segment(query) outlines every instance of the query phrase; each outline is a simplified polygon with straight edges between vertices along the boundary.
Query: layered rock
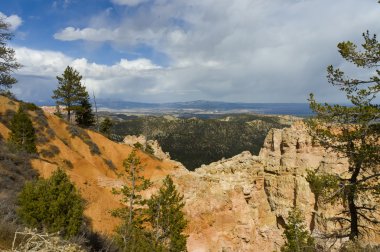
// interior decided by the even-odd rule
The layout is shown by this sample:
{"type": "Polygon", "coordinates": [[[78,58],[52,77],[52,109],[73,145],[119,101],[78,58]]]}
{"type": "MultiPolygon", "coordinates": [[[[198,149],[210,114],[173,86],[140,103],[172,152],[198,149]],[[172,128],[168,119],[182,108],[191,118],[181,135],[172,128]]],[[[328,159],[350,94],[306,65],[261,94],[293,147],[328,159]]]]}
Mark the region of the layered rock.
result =
{"type": "Polygon", "coordinates": [[[190,221],[188,232],[188,245],[189,251],[274,251],[282,244],[281,233],[276,227],[276,216],[272,214],[264,190],[264,170],[260,158],[252,155],[248,152],[244,152],[230,159],[220,161],[197,169],[193,172],[175,177],[185,200],[185,211],[190,221]]]}
{"type": "Polygon", "coordinates": [[[286,220],[287,214],[291,209],[295,205],[304,212],[307,222],[310,223],[311,229],[315,228],[311,219],[313,215],[315,202],[314,194],[311,192],[309,184],[306,180],[307,170],[318,170],[330,173],[341,172],[348,164],[346,159],[338,157],[336,153],[327,151],[322,147],[313,143],[312,139],[303,123],[299,121],[289,128],[281,129],[272,129],[267,136],[263,147],[260,152],[259,156],[263,163],[265,178],[265,190],[272,210],[276,215],[280,219],[286,220]]]}
{"type": "MultiPolygon", "coordinates": [[[[303,211],[310,228],[315,234],[324,228],[315,216],[315,199],[306,180],[307,170],[313,170],[317,169],[329,172],[338,172],[347,167],[347,160],[340,158],[334,153],[328,152],[323,148],[314,144],[305,126],[301,121],[297,121],[290,128],[280,129],[272,129],[267,136],[263,147],[260,152],[259,156],[253,156],[248,152],[244,152],[232,158],[219,161],[197,169],[193,172],[176,176],[176,181],[185,198],[186,203],[185,210],[190,222],[188,232],[189,236],[188,243],[189,251],[278,251],[283,243],[282,233],[287,219],[289,210],[295,205],[303,211]]],[[[335,209],[329,210],[327,206],[319,209],[327,216],[335,214],[335,209]]]]}

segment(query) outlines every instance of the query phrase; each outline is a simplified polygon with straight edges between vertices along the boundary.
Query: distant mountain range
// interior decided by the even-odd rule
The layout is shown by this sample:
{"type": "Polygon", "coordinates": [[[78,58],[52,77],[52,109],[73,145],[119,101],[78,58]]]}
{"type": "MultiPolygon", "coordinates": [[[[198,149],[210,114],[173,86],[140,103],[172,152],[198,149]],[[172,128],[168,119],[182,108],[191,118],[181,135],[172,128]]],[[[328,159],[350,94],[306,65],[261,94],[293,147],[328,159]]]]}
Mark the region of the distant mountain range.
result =
{"type": "Polygon", "coordinates": [[[213,112],[252,112],[266,114],[285,114],[303,116],[311,115],[312,113],[307,103],[240,103],[222,102],[201,100],[185,102],[163,103],[145,103],[122,101],[99,100],[97,103],[99,108],[117,110],[133,110],[135,109],[161,111],[180,111],[189,110],[187,111],[195,110],[213,112]]]}
{"type": "MultiPolygon", "coordinates": [[[[248,113],[246,112],[265,114],[279,114],[301,116],[307,116],[312,114],[308,103],[240,103],[224,102],[200,100],[184,102],[162,103],[147,103],[124,101],[115,101],[104,99],[97,99],[97,106],[102,110],[124,110],[145,111],[171,113],[169,112],[192,113],[194,112],[199,113],[203,112],[208,113],[248,113]]],[[[37,104],[40,105],[55,105],[53,104],[37,104]]]]}

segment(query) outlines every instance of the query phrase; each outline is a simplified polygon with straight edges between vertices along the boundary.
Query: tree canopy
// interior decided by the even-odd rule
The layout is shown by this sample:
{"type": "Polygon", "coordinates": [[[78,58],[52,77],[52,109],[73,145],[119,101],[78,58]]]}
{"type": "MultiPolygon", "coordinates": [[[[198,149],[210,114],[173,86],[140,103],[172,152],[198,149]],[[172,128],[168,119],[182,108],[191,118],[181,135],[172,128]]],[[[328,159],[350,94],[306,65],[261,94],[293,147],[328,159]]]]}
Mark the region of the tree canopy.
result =
{"type": "Polygon", "coordinates": [[[18,210],[18,214],[25,223],[31,227],[35,227],[41,230],[45,229],[49,232],[55,232],[62,231],[65,237],[72,237],[78,233],[83,222],[84,203],[75,187],[71,182],[66,174],[62,169],[57,169],[48,180],[42,179],[32,182],[27,182],[19,196],[18,201],[19,208],[18,210]]]}
{"type": "Polygon", "coordinates": [[[10,125],[10,131],[9,142],[19,150],[23,150],[29,153],[34,153],[37,151],[35,141],[36,143],[36,137],[35,130],[33,126],[32,122],[28,115],[20,105],[18,110],[11,120],[10,125]]]}
{"type": "Polygon", "coordinates": [[[354,43],[348,41],[337,44],[339,52],[344,59],[359,68],[372,75],[365,79],[347,77],[343,71],[328,65],[327,72],[328,82],[337,87],[346,94],[348,100],[351,104],[347,106],[341,105],[319,104],[311,93],[310,98],[310,107],[317,115],[308,122],[312,130],[312,134],[318,142],[329,150],[336,152],[347,159],[349,164],[348,168],[343,174],[336,171],[318,171],[313,174],[309,175],[309,180],[322,202],[333,201],[342,205],[343,210],[336,216],[328,220],[336,223],[338,228],[328,233],[327,237],[343,238],[347,237],[351,240],[356,240],[369,229],[378,229],[379,222],[377,216],[380,188],[380,106],[376,102],[376,96],[380,90],[380,44],[375,36],[367,32],[363,34],[364,42],[360,51],[354,43]],[[328,173],[334,173],[334,176],[329,176],[328,173]]]}
{"type": "Polygon", "coordinates": [[[99,131],[103,134],[109,138],[110,138],[111,134],[111,128],[113,127],[113,123],[109,118],[105,118],[100,124],[99,131]]]}
{"type": "Polygon", "coordinates": [[[140,159],[137,155],[137,151],[135,148],[124,161],[123,163],[125,174],[127,181],[120,190],[114,190],[114,193],[122,195],[122,203],[126,204],[126,207],[116,209],[112,212],[114,216],[118,217],[122,220],[122,224],[116,229],[117,239],[124,251],[138,252],[149,251],[154,251],[152,248],[153,244],[150,243],[149,233],[144,228],[145,219],[144,208],[146,205],[146,200],[142,197],[141,193],[151,185],[151,182],[142,175],[143,168],[140,159]]]}
{"type": "Polygon", "coordinates": [[[309,233],[305,224],[305,221],[300,210],[295,207],[289,212],[288,222],[285,228],[283,235],[285,239],[285,244],[281,248],[281,252],[311,252],[316,251],[315,248],[314,240],[309,233]]]}
{"type": "Polygon", "coordinates": [[[51,97],[56,100],[56,105],[64,105],[66,108],[67,115],[67,119],[70,123],[71,116],[71,112],[80,110],[81,106],[81,102],[87,98],[88,94],[85,88],[81,83],[82,77],[76,70],[69,66],[68,65],[61,77],[60,75],[56,77],[58,81],[58,85],[57,89],[53,91],[54,95],[51,97]]]}
{"type": "Polygon", "coordinates": [[[89,96],[88,95],[82,99],[79,104],[80,105],[78,109],[76,111],[76,117],[75,119],[78,125],[82,127],[87,128],[93,126],[95,123],[95,116],[92,111],[92,105],[91,105],[89,96]]]}
{"type": "Polygon", "coordinates": [[[113,215],[122,219],[122,223],[116,230],[117,235],[116,237],[124,251],[135,251],[142,252],[146,251],[177,252],[181,252],[186,251],[186,237],[183,232],[187,225],[187,221],[182,210],[184,206],[183,197],[177,191],[172,179],[168,176],[164,179],[163,184],[157,193],[153,195],[148,199],[142,198],[142,193],[151,186],[151,182],[141,175],[143,168],[135,148],[124,162],[125,174],[127,181],[120,190],[114,190],[114,193],[122,194],[122,201],[125,205],[125,207],[114,210],[113,215]]]}
{"type": "Polygon", "coordinates": [[[167,176],[164,180],[162,186],[157,193],[148,200],[148,216],[151,226],[153,227],[152,236],[156,244],[159,244],[163,248],[171,252],[176,252],[187,251],[186,246],[186,237],[183,232],[187,225],[187,221],[183,212],[183,209],[185,205],[183,201],[183,196],[180,195],[175,186],[171,177],[167,176]]]}
{"type": "Polygon", "coordinates": [[[13,77],[11,76],[12,72],[20,68],[21,66],[15,59],[15,50],[7,46],[7,41],[11,40],[13,34],[9,32],[9,25],[4,20],[0,18],[0,93],[6,91],[12,87],[18,81],[13,77]]]}

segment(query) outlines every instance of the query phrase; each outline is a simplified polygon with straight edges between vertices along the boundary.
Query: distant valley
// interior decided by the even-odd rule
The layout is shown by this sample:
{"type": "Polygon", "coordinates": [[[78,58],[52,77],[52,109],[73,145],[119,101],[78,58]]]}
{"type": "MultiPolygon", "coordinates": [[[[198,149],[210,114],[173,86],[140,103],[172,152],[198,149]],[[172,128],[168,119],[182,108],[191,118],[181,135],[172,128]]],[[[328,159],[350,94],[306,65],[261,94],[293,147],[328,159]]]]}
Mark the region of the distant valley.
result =
{"type": "MultiPolygon", "coordinates": [[[[312,115],[310,108],[308,103],[240,103],[209,101],[201,100],[185,102],[163,103],[145,103],[125,101],[112,101],[104,99],[96,100],[97,106],[100,111],[121,112],[131,114],[160,115],[169,114],[181,117],[190,117],[194,116],[199,117],[213,117],[213,115],[229,114],[230,113],[239,114],[243,113],[264,114],[281,115],[308,116],[312,115]]],[[[35,103],[41,106],[48,105],[53,106],[53,103],[39,102],[35,103]]]]}
{"type": "Polygon", "coordinates": [[[223,158],[229,158],[238,154],[244,151],[250,151],[251,153],[258,154],[266,136],[271,128],[275,128],[280,129],[288,126],[297,118],[292,116],[263,115],[259,114],[220,114],[208,115],[202,114],[202,116],[193,114],[189,117],[177,117],[170,115],[128,115],[121,113],[102,112],[100,117],[106,117],[111,118],[114,124],[112,131],[117,136],[123,137],[127,135],[144,135],[149,140],[157,140],[165,152],[169,152],[172,159],[179,161],[184,164],[187,169],[192,170],[204,164],[208,164],[223,158]]]}
{"type": "Polygon", "coordinates": [[[174,114],[180,117],[188,117],[194,115],[208,115],[234,113],[249,113],[268,114],[285,115],[306,116],[310,116],[312,113],[307,103],[234,103],[210,101],[206,101],[202,100],[186,102],[164,103],[142,103],[118,101],[113,102],[111,101],[102,100],[97,103],[101,110],[118,110],[132,113],[151,114],[174,114]]]}

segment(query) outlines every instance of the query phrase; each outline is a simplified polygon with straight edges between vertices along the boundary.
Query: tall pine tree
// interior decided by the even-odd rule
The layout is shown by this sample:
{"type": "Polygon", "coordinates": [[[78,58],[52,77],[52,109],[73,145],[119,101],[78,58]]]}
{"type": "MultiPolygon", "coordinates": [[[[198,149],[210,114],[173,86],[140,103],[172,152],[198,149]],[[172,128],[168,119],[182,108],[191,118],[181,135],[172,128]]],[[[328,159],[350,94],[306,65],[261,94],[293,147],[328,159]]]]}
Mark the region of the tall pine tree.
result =
{"type": "Polygon", "coordinates": [[[186,246],[186,237],[183,233],[184,229],[186,228],[187,222],[184,215],[183,210],[184,205],[183,198],[178,192],[170,176],[167,176],[164,180],[163,185],[159,190],[157,194],[153,195],[148,201],[148,211],[149,221],[153,229],[152,236],[156,244],[168,251],[173,252],[178,252],[187,251],[186,246]]]}
{"type": "Polygon", "coordinates": [[[347,158],[349,165],[344,173],[336,174],[335,179],[331,179],[331,176],[318,172],[312,175],[313,180],[308,180],[318,184],[311,187],[320,189],[319,202],[334,201],[335,204],[341,202],[343,210],[338,215],[328,221],[334,221],[337,228],[327,235],[327,237],[341,238],[347,237],[351,240],[355,240],[364,235],[366,230],[379,231],[378,209],[379,203],[380,183],[380,106],[376,102],[376,96],[380,91],[380,45],[375,35],[371,36],[368,32],[363,34],[364,42],[362,46],[363,50],[359,50],[355,44],[349,41],[338,44],[339,52],[344,59],[359,68],[366,69],[365,73],[374,74],[367,79],[351,78],[346,76],[344,72],[331,66],[327,68],[328,80],[331,84],[340,88],[346,95],[351,104],[350,106],[322,104],[316,102],[312,94],[310,98],[310,107],[317,115],[308,122],[312,130],[312,134],[321,145],[347,158]]]}
{"type": "Polygon", "coordinates": [[[18,149],[30,153],[34,153],[37,151],[35,141],[36,143],[36,137],[34,128],[31,120],[26,112],[24,112],[23,108],[20,106],[17,112],[12,119],[10,123],[10,130],[11,130],[9,138],[9,142],[13,145],[18,149]]]}
{"type": "Polygon", "coordinates": [[[109,118],[105,118],[100,124],[99,131],[103,134],[109,138],[110,138],[111,134],[111,128],[113,127],[113,123],[109,118]]]}
{"type": "Polygon", "coordinates": [[[0,18],[0,92],[3,93],[14,85],[18,81],[13,77],[11,75],[12,72],[20,68],[22,66],[15,60],[15,53],[14,49],[7,47],[7,41],[11,40],[12,35],[9,31],[9,25],[4,20],[0,18]]]}
{"type": "Polygon", "coordinates": [[[85,86],[81,85],[82,76],[76,70],[69,66],[68,65],[61,77],[57,75],[58,84],[58,88],[52,92],[55,94],[51,97],[56,100],[56,105],[64,105],[66,109],[67,115],[67,119],[70,123],[72,111],[78,111],[81,107],[81,102],[88,97],[88,93],[86,91],[85,86]]]}
{"type": "Polygon", "coordinates": [[[117,209],[113,211],[113,215],[122,219],[122,224],[116,229],[117,237],[123,250],[123,251],[134,252],[151,252],[154,245],[149,237],[149,233],[145,230],[144,225],[145,221],[144,208],[146,205],[146,200],[142,198],[141,193],[145,190],[150,187],[151,183],[148,179],[141,175],[143,168],[140,159],[137,155],[136,148],[130,154],[127,159],[125,159],[123,164],[125,171],[124,175],[127,181],[120,190],[114,190],[114,193],[122,195],[122,203],[126,204],[126,207],[117,209]]]}
{"type": "Polygon", "coordinates": [[[95,117],[92,111],[92,106],[90,102],[89,95],[87,94],[80,102],[79,107],[76,111],[76,121],[79,126],[86,128],[93,126],[95,123],[95,117]]]}

